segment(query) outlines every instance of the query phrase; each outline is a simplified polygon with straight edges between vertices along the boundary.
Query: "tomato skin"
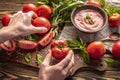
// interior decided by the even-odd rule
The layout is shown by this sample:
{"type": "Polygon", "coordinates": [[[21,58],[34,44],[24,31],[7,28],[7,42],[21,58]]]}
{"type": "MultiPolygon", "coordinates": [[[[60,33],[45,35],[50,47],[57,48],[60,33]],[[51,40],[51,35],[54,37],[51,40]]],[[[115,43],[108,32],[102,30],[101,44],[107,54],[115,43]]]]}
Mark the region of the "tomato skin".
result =
{"type": "Polygon", "coordinates": [[[31,3],[27,3],[29,4],[24,4],[22,12],[23,11],[25,13],[30,11],[34,11],[36,14],[37,9],[36,5],[35,5],[31,3]]]}
{"type": "Polygon", "coordinates": [[[52,31],[50,32],[45,35],[44,36],[42,39],[40,39],[38,43],[43,47],[47,46],[51,41],[53,37],[53,32],[52,31]]]}
{"type": "Polygon", "coordinates": [[[51,44],[51,48],[52,56],[56,59],[61,60],[65,58],[69,52],[70,49],[67,45],[66,41],[62,40],[53,40],[51,44]]]}
{"type": "Polygon", "coordinates": [[[8,26],[9,23],[12,16],[11,14],[6,14],[2,16],[2,25],[4,26],[8,26]]]}
{"type": "Polygon", "coordinates": [[[119,27],[120,25],[120,14],[116,13],[111,14],[108,18],[108,21],[111,27],[119,27]]]}
{"type": "Polygon", "coordinates": [[[101,5],[99,1],[97,0],[89,0],[85,3],[88,4],[95,6],[100,7],[101,7],[101,5]]]}
{"type": "Polygon", "coordinates": [[[112,55],[117,58],[120,58],[120,41],[116,42],[115,42],[112,48],[112,55]]]}
{"type": "MultiPolygon", "coordinates": [[[[36,18],[32,21],[32,25],[36,27],[45,27],[49,30],[45,32],[44,33],[45,33],[49,31],[51,26],[50,21],[46,18],[42,17],[38,17],[36,18]]],[[[42,34],[43,33],[38,33],[38,34],[42,34]]]]}
{"type": "Polygon", "coordinates": [[[13,39],[9,39],[11,40],[8,40],[11,47],[8,47],[10,46],[4,43],[1,43],[0,45],[2,49],[6,51],[11,53],[15,51],[16,49],[16,43],[13,39]]]}
{"type": "Polygon", "coordinates": [[[104,42],[99,41],[95,41],[91,43],[90,43],[87,48],[87,51],[91,58],[94,59],[99,59],[104,56],[105,52],[106,54],[106,49],[103,43],[104,42]]]}
{"type": "Polygon", "coordinates": [[[31,50],[37,48],[38,44],[38,43],[32,41],[26,40],[19,40],[18,43],[18,47],[25,50],[31,50]]]}
{"type": "Polygon", "coordinates": [[[43,4],[45,5],[41,5],[38,7],[36,12],[39,17],[44,17],[48,19],[50,18],[52,14],[52,10],[50,6],[43,4]]]}

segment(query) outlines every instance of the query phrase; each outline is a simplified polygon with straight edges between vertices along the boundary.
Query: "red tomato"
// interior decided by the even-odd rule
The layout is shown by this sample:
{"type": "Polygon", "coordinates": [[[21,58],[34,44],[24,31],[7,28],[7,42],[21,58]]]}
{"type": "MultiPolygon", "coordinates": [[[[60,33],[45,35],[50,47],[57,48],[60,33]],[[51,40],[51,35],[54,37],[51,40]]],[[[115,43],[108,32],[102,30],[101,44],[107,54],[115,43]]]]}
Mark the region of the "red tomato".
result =
{"type": "Polygon", "coordinates": [[[40,5],[37,10],[36,12],[39,17],[46,17],[48,20],[50,18],[52,14],[52,10],[50,6],[46,5],[40,5]]]}
{"type": "Polygon", "coordinates": [[[10,14],[5,14],[4,16],[3,14],[2,21],[2,25],[4,26],[8,26],[8,25],[10,21],[10,18],[13,16],[10,14]]]}
{"type": "Polygon", "coordinates": [[[116,13],[111,14],[108,18],[108,21],[111,27],[116,27],[120,26],[120,14],[116,13]]]}
{"type": "Polygon", "coordinates": [[[105,52],[106,54],[106,49],[103,43],[104,42],[99,41],[95,41],[91,43],[90,43],[87,48],[87,51],[91,58],[95,59],[99,59],[104,56],[105,52]]]}
{"type": "Polygon", "coordinates": [[[26,40],[19,40],[18,43],[18,47],[22,49],[29,50],[35,49],[38,45],[37,43],[32,41],[26,40]]]}
{"type": "Polygon", "coordinates": [[[9,39],[11,40],[5,41],[5,42],[0,44],[1,48],[8,52],[14,52],[16,48],[16,43],[13,39],[9,39]]]}
{"type": "Polygon", "coordinates": [[[53,37],[53,32],[50,32],[45,35],[44,36],[41,40],[40,38],[40,41],[38,43],[43,47],[49,44],[53,37]]]}
{"type": "Polygon", "coordinates": [[[112,48],[112,55],[117,58],[120,58],[120,41],[116,42],[115,42],[112,48]]]}
{"type": "Polygon", "coordinates": [[[62,40],[53,40],[51,44],[51,48],[52,56],[56,59],[61,60],[66,57],[66,56],[68,53],[70,49],[67,45],[66,41],[62,40]]]}
{"type": "Polygon", "coordinates": [[[25,4],[23,7],[23,10],[21,10],[25,13],[31,11],[32,11],[36,12],[37,10],[37,9],[36,5],[35,5],[31,3],[27,3],[29,4],[25,4]]]}
{"type": "MultiPolygon", "coordinates": [[[[49,31],[51,26],[50,21],[46,18],[42,17],[38,17],[36,18],[32,21],[32,25],[38,27],[45,27],[49,30],[45,32],[45,33],[49,31]]],[[[43,33],[38,33],[41,34],[43,33]]]]}
{"type": "Polygon", "coordinates": [[[86,3],[94,6],[101,7],[101,5],[99,1],[100,0],[88,0],[86,3]]]}

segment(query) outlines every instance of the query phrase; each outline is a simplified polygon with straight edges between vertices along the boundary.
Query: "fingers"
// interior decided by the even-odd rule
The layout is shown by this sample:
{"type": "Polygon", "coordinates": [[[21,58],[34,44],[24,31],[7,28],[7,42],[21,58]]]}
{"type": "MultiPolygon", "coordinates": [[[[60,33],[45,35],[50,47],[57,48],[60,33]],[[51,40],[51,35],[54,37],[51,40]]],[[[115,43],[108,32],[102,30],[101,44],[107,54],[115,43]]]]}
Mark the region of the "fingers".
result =
{"type": "Polygon", "coordinates": [[[32,30],[34,33],[44,33],[48,31],[49,30],[45,27],[37,27],[33,26],[32,30]],[[35,31],[33,31],[33,30],[34,30],[35,31]]]}
{"type": "Polygon", "coordinates": [[[68,66],[65,67],[64,70],[65,71],[67,72],[68,71],[74,66],[74,55],[72,55],[72,58],[68,65],[68,66]]]}
{"type": "Polygon", "coordinates": [[[68,63],[69,64],[71,60],[73,55],[73,51],[71,49],[68,54],[61,62],[56,65],[60,66],[63,70],[67,65],[68,67],[68,63]]]}
{"type": "Polygon", "coordinates": [[[25,15],[29,17],[30,17],[30,19],[38,17],[37,16],[37,14],[35,12],[31,11],[28,12],[23,14],[25,15]]]}
{"type": "Polygon", "coordinates": [[[46,65],[50,65],[50,63],[52,59],[52,56],[50,51],[46,56],[42,64],[46,65]]]}

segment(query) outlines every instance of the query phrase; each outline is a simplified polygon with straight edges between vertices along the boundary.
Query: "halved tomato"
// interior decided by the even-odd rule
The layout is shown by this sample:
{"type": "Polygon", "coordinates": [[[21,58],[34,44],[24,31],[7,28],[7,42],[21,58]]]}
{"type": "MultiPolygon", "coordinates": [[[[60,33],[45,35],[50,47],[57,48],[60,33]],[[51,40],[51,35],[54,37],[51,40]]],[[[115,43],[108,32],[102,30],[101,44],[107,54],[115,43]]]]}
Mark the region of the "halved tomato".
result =
{"type": "Polygon", "coordinates": [[[43,47],[49,44],[53,37],[53,32],[51,31],[45,35],[44,36],[41,40],[40,38],[40,41],[38,43],[43,47]]]}
{"type": "Polygon", "coordinates": [[[18,43],[18,47],[22,49],[29,50],[31,50],[37,48],[38,44],[38,43],[28,40],[19,40],[18,43]]]}
{"type": "Polygon", "coordinates": [[[16,42],[12,39],[6,41],[5,42],[0,44],[1,48],[6,51],[9,52],[14,52],[16,49],[16,42]]]}

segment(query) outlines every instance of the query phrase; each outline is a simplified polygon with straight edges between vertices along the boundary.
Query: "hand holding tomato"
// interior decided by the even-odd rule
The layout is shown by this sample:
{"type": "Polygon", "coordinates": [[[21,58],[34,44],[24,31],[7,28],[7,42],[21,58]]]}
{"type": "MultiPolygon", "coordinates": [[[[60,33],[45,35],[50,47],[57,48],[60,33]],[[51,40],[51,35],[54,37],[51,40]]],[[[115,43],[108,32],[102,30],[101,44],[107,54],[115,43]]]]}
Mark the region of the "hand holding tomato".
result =
{"type": "Polygon", "coordinates": [[[16,36],[22,35],[26,35],[40,32],[43,33],[47,31],[47,30],[44,26],[42,27],[36,27],[31,24],[32,16],[36,14],[32,11],[28,12],[29,13],[24,13],[21,11],[17,12],[19,13],[14,14],[12,18],[11,19],[9,26],[12,26],[10,27],[13,31],[14,33],[15,31],[16,36]]]}
{"type": "Polygon", "coordinates": [[[108,21],[111,27],[116,27],[120,26],[120,14],[118,13],[114,13],[112,14],[108,17],[108,21]]]}
{"type": "Polygon", "coordinates": [[[104,56],[105,52],[106,54],[106,49],[103,43],[104,42],[99,41],[95,41],[91,43],[90,43],[87,48],[87,51],[91,58],[95,59],[99,59],[104,56]]]}
{"type": "Polygon", "coordinates": [[[52,55],[51,53],[48,53],[45,58],[40,67],[39,76],[39,78],[37,79],[42,80],[56,80],[54,79],[61,80],[65,80],[65,78],[72,74],[74,65],[74,54],[72,50],[70,50],[67,56],[62,60],[58,63],[54,65],[51,65],[52,55]]]}
{"type": "Polygon", "coordinates": [[[51,44],[51,48],[52,56],[56,59],[61,60],[66,57],[66,56],[68,53],[70,49],[67,45],[66,41],[62,40],[53,40],[51,44]]]}

